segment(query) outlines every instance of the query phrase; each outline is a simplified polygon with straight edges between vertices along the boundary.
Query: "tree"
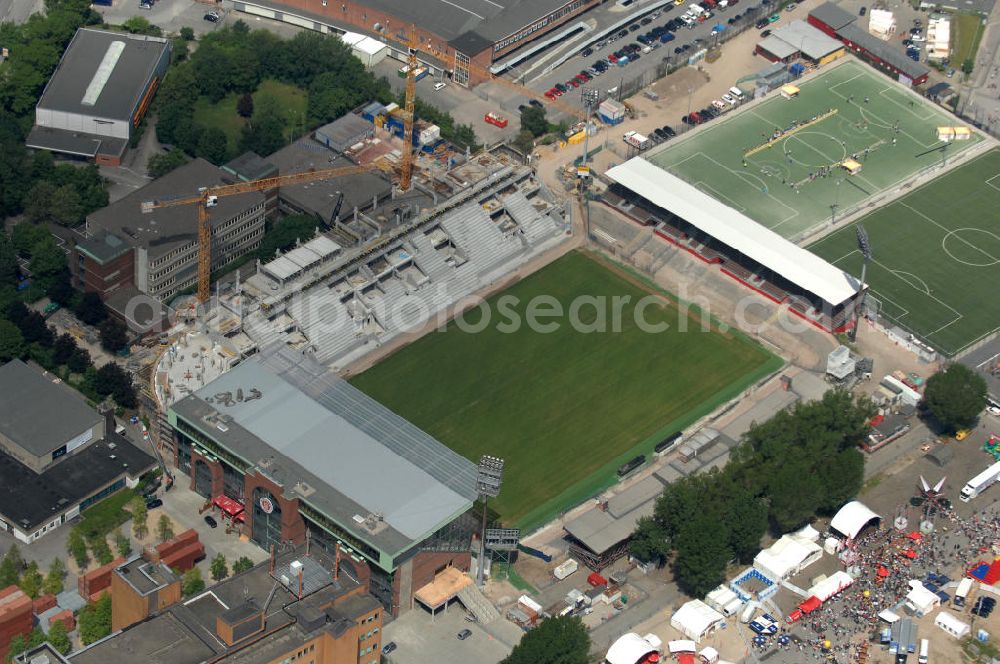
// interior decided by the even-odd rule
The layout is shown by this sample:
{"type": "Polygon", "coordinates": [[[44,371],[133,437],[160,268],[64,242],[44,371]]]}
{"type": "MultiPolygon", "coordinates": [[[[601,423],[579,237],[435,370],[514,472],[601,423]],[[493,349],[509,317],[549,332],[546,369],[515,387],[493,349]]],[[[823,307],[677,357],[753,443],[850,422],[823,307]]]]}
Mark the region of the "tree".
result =
{"type": "Polygon", "coordinates": [[[721,524],[703,513],[695,516],[680,529],[676,541],[677,554],[674,565],[675,578],[680,588],[689,595],[700,598],[725,580],[725,568],[733,554],[728,545],[729,534],[721,524]]]}
{"type": "Polygon", "coordinates": [[[13,657],[17,656],[28,650],[28,646],[26,638],[20,634],[16,634],[11,639],[8,646],[7,661],[8,663],[12,661],[13,657]]]}
{"type": "Polygon", "coordinates": [[[926,383],[922,406],[940,425],[945,431],[951,433],[973,426],[986,405],[987,397],[987,386],[983,377],[964,365],[955,363],[949,365],[929,378],[926,383]]]}
{"type": "Polygon", "coordinates": [[[192,596],[204,590],[205,586],[201,573],[198,567],[193,567],[184,573],[182,579],[182,591],[185,596],[192,596]]]}
{"type": "Polygon", "coordinates": [[[90,561],[86,540],[79,526],[74,526],[69,533],[66,544],[67,552],[75,561],[81,570],[85,569],[90,561]]]}
{"type": "Polygon", "coordinates": [[[67,366],[72,373],[83,374],[91,367],[91,359],[88,350],[81,348],[77,348],[67,364],[67,366]]]}
{"type": "Polygon", "coordinates": [[[212,559],[210,569],[213,580],[220,581],[229,576],[229,572],[226,559],[221,552],[212,559]]]}
{"type": "Polygon", "coordinates": [[[477,138],[471,125],[456,125],[450,138],[456,145],[462,148],[474,148],[477,144],[477,138]]]}
{"type": "Polygon", "coordinates": [[[0,319],[0,363],[5,363],[12,359],[21,357],[26,353],[26,348],[23,337],[19,329],[12,323],[4,319],[0,319]]]}
{"type": "Polygon", "coordinates": [[[180,37],[186,41],[195,41],[195,34],[193,28],[186,26],[180,29],[179,33],[180,37]]]}
{"type": "Polygon", "coordinates": [[[65,566],[60,558],[55,558],[51,563],[43,582],[43,591],[47,594],[51,594],[55,595],[62,592],[64,588],[64,582],[65,566]]]}
{"type": "Polygon", "coordinates": [[[107,309],[100,297],[97,293],[91,292],[86,292],[82,296],[74,312],[75,314],[84,324],[93,326],[98,325],[108,318],[108,314],[107,309]]]}
{"type": "Polygon", "coordinates": [[[763,499],[755,497],[747,491],[742,491],[740,496],[731,501],[727,502],[726,513],[726,522],[729,532],[729,544],[735,557],[742,563],[750,563],[759,551],[761,539],[766,531],[768,524],[768,505],[763,499]]]}
{"type": "Polygon", "coordinates": [[[548,132],[549,128],[549,124],[546,117],[546,112],[544,108],[539,108],[535,106],[527,106],[521,113],[521,130],[530,132],[534,137],[538,137],[548,132]]]}
{"type": "Polygon", "coordinates": [[[57,364],[63,365],[68,363],[78,348],[75,339],[67,333],[64,333],[55,338],[53,345],[53,361],[57,364]]]}
{"type": "Polygon", "coordinates": [[[591,644],[587,629],[579,618],[566,616],[546,619],[536,628],[524,634],[519,642],[500,664],[587,664],[591,661],[589,654],[591,644]]]}
{"type": "Polygon", "coordinates": [[[968,58],[962,61],[961,67],[961,71],[967,76],[971,75],[974,68],[974,61],[972,58],[968,58]]]}
{"type": "Polygon", "coordinates": [[[30,633],[28,637],[28,648],[29,650],[37,647],[45,643],[47,639],[44,631],[39,627],[35,627],[30,633]]]}
{"type": "Polygon", "coordinates": [[[166,514],[161,514],[157,522],[157,535],[161,542],[165,542],[173,537],[174,533],[171,520],[166,514]]]}
{"type": "Polygon", "coordinates": [[[172,40],[172,47],[171,60],[172,64],[180,63],[188,59],[189,55],[189,42],[181,37],[177,37],[172,40]]]}
{"type": "Polygon", "coordinates": [[[128,558],[132,551],[132,547],[130,538],[122,532],[121,528],[116,530],[114,537],[116,548],[120,557],[128,558]]]}
{"type": "Polygon", "coordinates": [[[269,261],[275,257],[276,251],[280,250],[284,251],[294,246],[299,241],[305,241],[315,236],[320,222],[315,216],[303,214],[295,214],[287,217],[276,223],[264,237],[258,250],[258,255],[262,261],[269,261]]]}
{"type": "Polygon", "coordinates": [[[11,585],[17,584],[20,576],[21,570],[15,561],[5,556],[3,560],[0,564],[0,586],[5,588],[11,585]]]}
{"type": "Polygon", "coordinates": [[[69,183],[53,190],[49,203],[49,220],[64,226],[75,226],[82,222],[84,218],[81,197],[74,186],[69,183]]]}
{"type": "Polygon", "coordinates": [[[241,149],[253,151],[262,156],[270,155],[285,144],[285,117],[280,101],[271,96],[261,96],[257,101],[255,111],[250,122],[243,127],[241,138],[241,149]]]}
{"type": "Polygon", "coordinates": [[[56,278],[62,275],[67,268],[67,260],[66,255],[63,251],[55,242],[54,238],[50,234],[32,247],[31,270],[37,282],[43,283],[46,288],[56,278]]]}
{"type": "Polygon", "coordinates": [[[534,136],[530,131],[522,129],[513,141],[513,146],[524,155],[529,155],[534,148],[534,136]]]}
{"type": "Polygon", "coordinates": [[[137,496],[129,504],[129,512],[131,513],[133,532],[134,536],[138,539],[144,538],[148,532],[148,512],[143,499],[137,496]]]}
{"type": "Polygon", "coordinates": [[[252,560],[246,556],[242,556],[235,561],[234,562],[232,568],[232,573],[236,575],[249,570],[253,568],[254,565],[252,560]]]}
{"type": "Polygon", "coordinates": [[[216,165],[221,165],[227,160],[228,152],[228,138],[223,130],[216,127],[207,127],[201,134],[198,141],[197,155],[211,162],[216,165]]]}
{"type": "Polygon", "coordinates": [[[238,115],[244,118],[251,118],[254,112],[254,101],[252,95],[249,93],[245,93],[238,98],[237,107],[237,111],[238,115]]]}
{"type": "Polygon", "coordinates": [[[632,556],[645,563],[654,563],[658,566],[663,564],[670,550],[665,529],[651,517],[643,517],[639,521],[630,541],[629,549],[632,556]]]}
{"type": "Polygon", "coordinates": [[[50,220],[50,214],[52,199],[57,187],[51,182],[47,180],[42,180],[33,185],[26,196],[25,212],[29,220],[34,223],[42,223],[50,220]]]}
{"type": "Polygon", "coordinates": [[[19,272],[17,260],[17,252],[10,237],[4,232],[0,230],[0,285],[14,283],[19,272]]]}
{"type": "Polygon", "coordinates": [[[39,570],[37,562],[31,561],[27,566],[21,576],[18,584],[22,591],[34,600],[39,596],[44,580],[39,570]]]}
{"type": "Polygon", "coordinates": [[[138,16],[134,16],[123,22],[122,27],[132,34],[139,34],[155,36],[162,36],[162,31],[159,27],[152,24],[146,18],[138,16]]]}
{"type": "Polygon", "coordinates": [[[154,155],[147,161],[147,172],[150,177],[155,178],[159,178],[165,175],[188,162],[189,159],[183,150],[176,148],[172,148],[169,152],[154,155]]]}
{"type": "Polygon", "coordinates": [[[68,654],[72,648],[72,644],[67,632],[66,626],[64,622],[60,620],[52,624],[48,633],[48,641],[57,651],[64,655],[68,654]]]}
{"type": "Polygon", "coordinates": [[[107,318],[101,325],[99,329],[101,345],[104,349],[110,352],[119,352],[127,346],[128,342],[128,337],[127,330],[124,325],[117,320],[112,318],[107,318]]]}
{"type": "Polygon", "coordinates": [[[111,630],[112,601],[110,593],[104,593],[96,602],[83,608],[79,614],[78,626],[80,638],[83,645],[88,645],[110,634],[111,630]]]}
{"type": "Polygon", "coordinates": [[[103,535],[97,535],[90,542],[90,549],[99,565],[104,565],[109,564],[114,560],[114,556],[107,541],[103,535]]]}
{"type": "Polygon", "coordinates": [[[102,397],[112,396],[117,404],[125,408],[135,408],[138,402],[131,375],[114,362],[108,362],[94,373],[93,389],[102,397]]]}

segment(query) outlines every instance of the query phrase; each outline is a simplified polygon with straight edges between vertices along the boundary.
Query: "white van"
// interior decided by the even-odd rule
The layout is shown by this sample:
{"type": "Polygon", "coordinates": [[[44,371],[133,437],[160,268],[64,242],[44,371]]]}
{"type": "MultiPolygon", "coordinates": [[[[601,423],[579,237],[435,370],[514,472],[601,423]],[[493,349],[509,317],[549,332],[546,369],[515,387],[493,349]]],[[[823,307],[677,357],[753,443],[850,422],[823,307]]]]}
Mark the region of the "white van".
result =
{"type": "Polygon", "coordinates": [[[918,660],[918,664],[928,664],[929,643],[929,639],[921,639],[918,660]]]}
{"type": "Polygon", "coordinates": [[[689,13],[695,16],[699,16],[705,11],[700,5],[696,4],[690,4],[689,7],[689,13]]]}
{"type": "Polygon", "coordinates": [[[729,89],[729,93],[737,99],[743,99],[744,95],[743,91],[738,88],[734,86],[729,89]]]}

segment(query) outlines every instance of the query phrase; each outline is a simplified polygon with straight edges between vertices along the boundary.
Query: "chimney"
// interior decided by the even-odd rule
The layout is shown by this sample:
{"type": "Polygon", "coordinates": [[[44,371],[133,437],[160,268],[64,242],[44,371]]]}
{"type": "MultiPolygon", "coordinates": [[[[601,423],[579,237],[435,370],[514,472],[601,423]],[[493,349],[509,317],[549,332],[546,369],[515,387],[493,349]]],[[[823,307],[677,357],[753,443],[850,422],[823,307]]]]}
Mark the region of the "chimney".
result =
{"type": "Polygon", "coordinates": [[[273,543],[270,548],[269,565],[269,573],[273,574],[275,569],[275,546],[273,543]]]}
{"type": "Polygon", "coordinates": [[[303,571],[300,567],[298,574],[298,586],[299,584],[298,593],[298,599],[302,600],[303,594],[303,571]]]}
{"type": "Polygon", "coordinates": [[[333,580],[336,582],[339,578],[339,569],[341,553],[340,548],[340,544],[338,540],[335,545],[335,557],[333,573],[333,580]]]}

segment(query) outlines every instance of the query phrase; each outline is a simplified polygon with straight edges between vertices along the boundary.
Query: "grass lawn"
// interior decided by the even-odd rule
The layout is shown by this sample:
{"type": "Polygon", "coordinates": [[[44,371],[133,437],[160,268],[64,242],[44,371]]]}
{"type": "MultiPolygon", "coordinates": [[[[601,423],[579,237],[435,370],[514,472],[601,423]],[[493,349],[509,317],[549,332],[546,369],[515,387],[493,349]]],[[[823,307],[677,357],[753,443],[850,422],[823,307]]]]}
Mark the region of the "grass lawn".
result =
{"type": "Polygon", "coordinates": [[[126,508],[129,502],[138,495],[134,490],[126,488],[114,494],[89,507],[82,512],[82,521],[81,525],[82,531],[88,538],[105,536],[126,522],[132,516],[126,508]]]}
{"type": "Polygon", "coordinates": [[[953,14],[952,18],[955,43],[952,53],[951,66],[958,70],[966,59],[974,60],[984,31],[983,18],[977,14],[953,14]]]}
{"type": "MultiPolygon", "coordinates": [[[[530,530],[615,482],[616,467],[636,454],[648,454],[663,437],[683,428],[780,366],[782,361],[738,333],[701,329],[700,314],[683,319],[689,330],[681,331],[681,311],[675,300],[629,272],[584,253],[573,252],[490,299],[491,323],[478,333],[463,332],[453,321],[444,332],[432,332],[352,380],[356,386],[476,463],[483,453],[505,458],[503,491],[491,504],[509,525],[530,530]],[[538,296],[552,296],[566,312],[575,298],[590,296],[607,298],[607,331],[581,332],[572,328],[569,317],[560,317],[558,330],[544,333],[523,325],[515,331],[502,331],[500,323],[509,320],[498,298],[518,298],[511,308],[524,322],[529,300],[538,296]],[[645,309],[645,321],[670,325],[664,332],[646,332],[636,321],[636,302],[653,293],[652,304],[645,309]],[[613,296],[627,296],[618,330],[614,332],[610,301],[613,296]]],[[[599,319],[594,305],[580,307],[579,320],[589,324],[599,319]]],[[[478,322],[483,314],[478,309],[464,317],[470,326],[478,322]]]]}
{"type": "MultiPolygon", "coordinates": [[[[870,67],[849,57],[845,62],[831,66],[799,86],[801,93],[795,99],[786,99],[776,92],[752,108],[741,108],[702,127],[690,137],[667,143],[662,151],[655,151],[647,159],[783,236],[796,241],[830,221],[832,205],[842,214],[904,181],[917,172],[941,161],[936,127],[954,125],[954,118],[870,67]],[[852,177],[838,164],[855,154],[864,168],[852,177]],[[777,129],[786,134],[761,150],[747,156],[747,152],[772,136],[777,129]],[[812,122],[817,122],[790,132],[792,125],[812,122]],[[830,175],[812,177],[829,167],[830,175]],[[822,117],[833,109],[836,113],[822,117]]],[[[979,140],[978,136],[969,143],[953,145],[952,154],[979,140]]]]}
{"type": "MultiPolygon", "coordinates": [[[[195,122],[207,127],[218,127],[225,132],[229,140],[230,153],[235,154],[238,148],[241,131],[246,121],[237,112],[237,103],[240,95],[233,92],[214,105],[204,96],[196,101],[194,118],[195,122]]],[[[255,107],[261,97],[271,96],[279,99],[286,112],[286,128],[295,130],[296,135],[301,132],[307,107],[307,92],[296,86],[268,79],[262,82],[253,94],[255,107]]]]}
{"type": "MultiPolygon", "coordinates": [[[[1000,327],[1000,301],[996,296],[996,284],[1000,283],[1000,224],[995,211],[1000,209],[1000,149],[993,149],[866,216],[859,221],[868,232],[873,256],[867,276],[871,294],[879,304],[882,315],[922,338],[934,348],[950,356],[1000,327]]],[[[862,258],[857,248],[853,223],[808,248],[853,274],[860,274],[862,258]]]]}

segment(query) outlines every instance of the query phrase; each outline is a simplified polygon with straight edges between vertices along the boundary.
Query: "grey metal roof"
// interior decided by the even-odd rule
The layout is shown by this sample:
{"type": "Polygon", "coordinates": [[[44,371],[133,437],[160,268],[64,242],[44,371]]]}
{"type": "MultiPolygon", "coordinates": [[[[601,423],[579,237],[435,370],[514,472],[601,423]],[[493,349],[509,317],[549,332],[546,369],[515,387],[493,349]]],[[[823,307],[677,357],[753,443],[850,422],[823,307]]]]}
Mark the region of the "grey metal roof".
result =
{"type": "Polygon", "coordinates": [[[79,250],[94,259],[102,263],[106,263],[119,257],[132,248],[116,235],[101,231],[90,237],[77,241],[76,245],[79,250]]]}
{"type": "Polygon", "coordinates": [[[224,447],[279,481],[287,494],[294,494],[359,538],[388,553],[399,553],[467,510],[475,497],[476,466],[344,381],[318,363],[293,350],[278,346],[262,352],[173,406],[174,412],[207,433],[224,447]],[[261,392],[260,398],[226,404],[224,393],[249,395],[254,387],[261,392]],[[380,514],[374,529],[356,519],[380,514]],[[222,429],[209,419],[217,413],[227,417],[222,429]]]}
{"type": "Polygon", "coordinates": [[[164,53],[170,49],[168,39],[82,28],[75,34],[37,104],[40,108],[112,119],[129,120],[145,89],[146,84],[164,53]],[[122,42],[124,47],[93,106],[81,103],[113,42],[122,42]]]}
{"type": "Polygon", "coordinates": [[[346,149],[363,137],[374,132],[372,123],[353,113],[349,113],[315,130],[315,134],[319,140],[326,138],[336,149],[346,149]]]}
{"type": "Polygon", "coordinates": [[[809,15],[820,21],[835,30],[839,30],[842,28],[855,22],[856,18],[853,14],[845,10],[832,2],[826,2],[812,10],[809,15]]]}
{"type": "Polygon", "coordinates": [[[844,44],[838,40],[831,37],[817,28],[802,20],[795,20],[788,24],[774,30],[768,40],[776,37],[811,59],[817,60],[844,48],[844,44]]]}
{"type": "Polygon", "coordinates": [[[764,50],[778,58],[783,60],[795,54],[799,50],[783,40],[772,34],[766,38],[758,42],[758,47],[764,50]]]}
{"type": "Polygon", "coordinates": [[[278,172],[274,166],[256,153],[249,151],[240,155],[221,167],[226,172],[234,176],[240,180],[249,181],[262,179],[277,176],[278,172]]]}
{"type": "MultiPolygon", "coordinates": [[[[52,152],[77,155],[92,158],[97,154],[107,137],[52,128],[35,126],[30,132],[26,140],[26,146],[35,149],[48,150],[52,152]]],[[[123,145],[125,141],[120,141],[123,145]]]]}
{"type": "Polygon", "coordinates": [[[41,371],[15,359],[0,367],[0,395],[5,395],[0,401],[0,432],[28,452],[36,456],[45,456],[101,421],[102,417],[85,403],[82,397],[66,385],[53,383],[54,376],[44,376],[41,371]]]}
{"type": "MultiPolygon", "coordinates": [[[[146,201],[161,200],[197,195],[199,188],[227,183],[228,176],[222,170],[201,158],[197,158],[106,207],[92,213],[87,219],[88,230],[92,235],[101,230],[113,233],[131,246],[147,248],[150,259],[163,255],[179,247],[197,241],[197,211],[194,205],[160,208],[148,213],[142,213],[141,204],[146,201]]],[[[214,227],[247,210],[263,203],[265,197],[260,191],[220,198],[217,205],[212,208],[210,219],[214,227]]]]}
{"type": "MultiPolygon", "coordinates": [[[[279,197],[295,207],[317,216],[328,223],[335,207],[340,191],[345,195],[340,214],[341,219],[350,214],[354,207],[365,209],[371,207],[374,196],[385,197],[391,193],[392,184],[377,172],[364,172],[306,184],[281,186],[279,197]]],[[[303,137],[268,157],[268,161],[276,166],[283,175],[306,171],[345,167],[355,165],[350,160],[336,153],[309,137],[303,137]]]]}
{"type": "Polygon", "coordinates": [[[885,42],[872,35],[855,24],[850,24],[838,30],[838,35],[858,45],[900,71],[909,78],[914,79],[928,73],[929,69],[925,66],[911,59],[892,42],[885,42]]]}
{"type": "Polygon", "coordinates": [[[587,548],[597,554],[603,553],[617,544],[629,538],[635,529],[639,519],[645,516],[652,516],[655,510],[655,500],[649,500],[621,518],[616,518],[607,512],[596,509],[588,510],[578,517],[564,524],[565,530],[587,548]]]}

